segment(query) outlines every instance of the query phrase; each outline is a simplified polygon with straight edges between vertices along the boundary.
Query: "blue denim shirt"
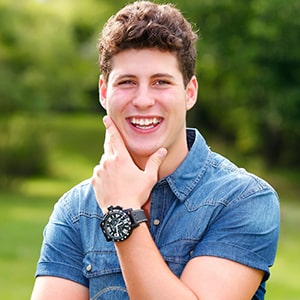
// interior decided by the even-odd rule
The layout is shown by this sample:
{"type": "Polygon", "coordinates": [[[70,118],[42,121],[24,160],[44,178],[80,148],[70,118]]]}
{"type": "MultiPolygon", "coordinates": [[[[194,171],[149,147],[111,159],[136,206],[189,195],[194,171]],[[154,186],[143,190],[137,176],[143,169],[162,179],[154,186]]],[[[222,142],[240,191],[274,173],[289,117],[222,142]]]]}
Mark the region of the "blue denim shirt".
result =
{"type": "MultiPolygon", "coordinates": [[[[211,151],[198,131],[194,129],[188,129],[187,137],[190,150],[188,155],[174,173],[159,181],[154,187],[151,194],[151,213],[149,225],[151,233],[156,244],[169,267],[179,277],[188,261],[196,256],[217,256],[238,262],[265,272],[264,280],[253,299],[264,299],[264,282],[269,278],[269,268],[274,262],[279,232],[279,201],[276,193],[266,182],[236,166],[220,155],[211,151]]],[[[89,287],[90,299],[112,300],[119,299],[129,299],[113,242],[106,241],[99,225],[103,215],[96,201],[90,180],[86,180],[69,191],[56,204],[54,210],[44,231],[44,239],[38,264],[36,276],[50,275],[69,279],[89,287]]]]}

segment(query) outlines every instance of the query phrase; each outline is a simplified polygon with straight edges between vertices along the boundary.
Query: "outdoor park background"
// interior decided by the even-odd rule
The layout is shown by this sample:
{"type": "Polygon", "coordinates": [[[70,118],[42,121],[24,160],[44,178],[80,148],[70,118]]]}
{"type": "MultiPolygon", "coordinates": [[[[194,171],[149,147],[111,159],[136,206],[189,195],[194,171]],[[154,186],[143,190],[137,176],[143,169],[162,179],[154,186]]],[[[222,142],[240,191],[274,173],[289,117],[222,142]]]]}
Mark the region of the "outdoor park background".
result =
{"type": "MultiPolygon", "coordinates": [[[[0,0],[0,295],[1,299],[29,299],[33,284],[35,268],[42,239],[42,231],[57,199],[73,185],[90,176],[102,153],[103,129],[101,119],[104,112],[99,106],[97,92],[98,71],[96,46],[99,33],[107,17],[128,1],[88,0],[24,0],[20,1],[0,0]]],[[[296,0],[174,0],[176,4],[199,31],[197,75],[200,81],[198,104],[189,114],[188,125],[198,127],[214,150],[223,154],[242,166],[268,180],[278,191],[281,199],[282,225],[277,257],[268,286],[266,300],[300,300],[300,162],[299,154],[300,142],[300,2],[296,0]]]]}

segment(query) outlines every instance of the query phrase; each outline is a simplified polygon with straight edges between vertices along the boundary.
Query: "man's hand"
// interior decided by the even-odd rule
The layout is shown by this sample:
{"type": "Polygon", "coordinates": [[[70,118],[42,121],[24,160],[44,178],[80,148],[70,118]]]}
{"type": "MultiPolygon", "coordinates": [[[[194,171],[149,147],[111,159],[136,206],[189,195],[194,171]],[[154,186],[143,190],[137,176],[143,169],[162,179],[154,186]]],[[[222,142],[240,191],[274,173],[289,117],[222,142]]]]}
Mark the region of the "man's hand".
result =
{"type": "Polygon", "coordinates": [[[119,132],[111,118],[105,116],[103,120],[106,128],[106,133],[104,145],[104,153],[101,158],[100,163],[94,169],[92,182],[97,200],[101,209],[105,212],[109,205],[119,205],[125,208],[130,208],[137,209],[142,207],[149,197],[151,191],[158,179],[158,171],[161,164],[166,156],[167,152],[166,148],[161,148],[151,155],[146,163],[145,170],[142,170],[135,165],[127,149],[119,132]]]}

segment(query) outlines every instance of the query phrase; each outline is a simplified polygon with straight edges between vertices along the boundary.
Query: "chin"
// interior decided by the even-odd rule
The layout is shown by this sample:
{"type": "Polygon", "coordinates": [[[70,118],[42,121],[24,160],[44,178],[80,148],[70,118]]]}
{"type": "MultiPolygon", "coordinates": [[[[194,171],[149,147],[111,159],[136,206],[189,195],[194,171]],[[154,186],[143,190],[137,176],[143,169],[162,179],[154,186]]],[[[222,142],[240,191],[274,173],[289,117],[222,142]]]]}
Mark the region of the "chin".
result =
{"type": "Polygon", "coordinates": [[[148,157],[150,156],[160,148],[154,147],[156,148],[152,147],[154,148],[133,148],[129,149],[129,152],[135,157],[140,157],[140,158],[144,157],[148,157]]]}

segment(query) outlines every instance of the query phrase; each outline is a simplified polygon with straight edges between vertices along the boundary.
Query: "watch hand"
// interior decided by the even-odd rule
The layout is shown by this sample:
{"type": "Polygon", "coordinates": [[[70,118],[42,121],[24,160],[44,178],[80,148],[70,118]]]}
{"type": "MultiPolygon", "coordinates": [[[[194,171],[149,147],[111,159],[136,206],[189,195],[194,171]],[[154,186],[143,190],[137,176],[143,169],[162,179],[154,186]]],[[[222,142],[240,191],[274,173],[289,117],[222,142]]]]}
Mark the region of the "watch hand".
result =
{"type": "Polygon", "coordinates": [[[116,226],[116,232],[119,237],[119,226],[123,225],[122,224],[122,221],[120,221],[116,224],[115,228],[116,226]]]}

